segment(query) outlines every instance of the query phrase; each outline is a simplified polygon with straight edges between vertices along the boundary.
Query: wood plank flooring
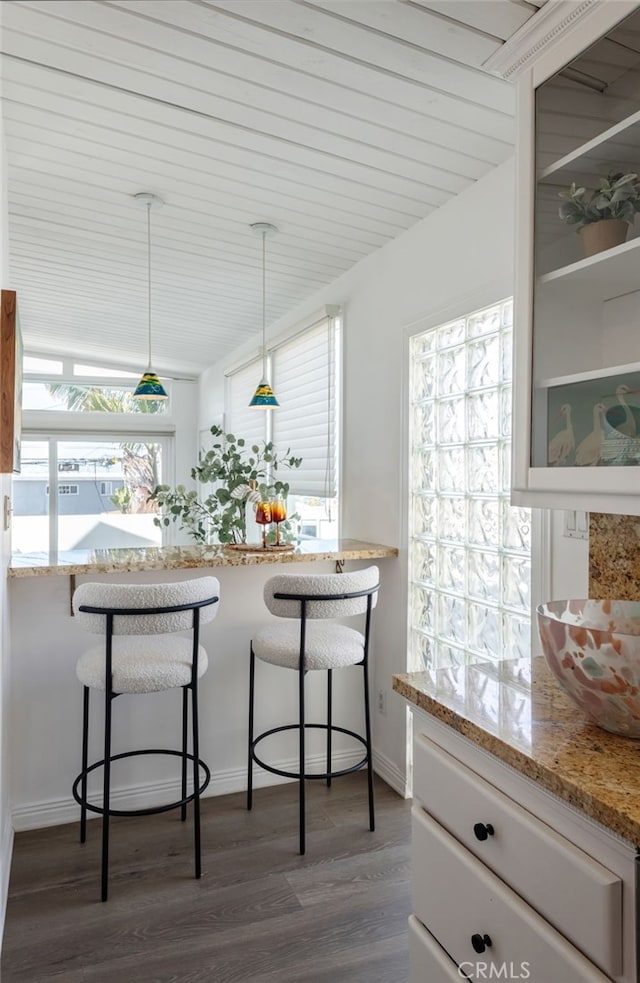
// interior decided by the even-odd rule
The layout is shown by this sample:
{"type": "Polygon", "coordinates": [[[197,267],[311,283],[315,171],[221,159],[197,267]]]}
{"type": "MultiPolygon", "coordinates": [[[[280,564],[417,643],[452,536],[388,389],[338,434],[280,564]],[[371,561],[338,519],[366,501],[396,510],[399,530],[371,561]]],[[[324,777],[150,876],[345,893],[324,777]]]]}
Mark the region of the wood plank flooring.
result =
{"type": "Polygon", "coordinates": [[[1,966],[2,983],[265,983],[404,983],[408,976],[408,949],[410,804],[376,779],[376,832],[368,831],[366,776],[362,772],[336,780],[330,790],[320,783],[308,783],[307,855],[297,854],[297,789],[293,783],[255,791],[253,812],[247,812],[243,793],[203,800],[203,875],[200,881],[193,879],[192,822],[180,823],[178,812],[149,817],[112,820],[110,895],[107,904],[99,902],[100,822],[89,823],[87,844],[79,845],[77,824],[16,834],[1,966]]]}

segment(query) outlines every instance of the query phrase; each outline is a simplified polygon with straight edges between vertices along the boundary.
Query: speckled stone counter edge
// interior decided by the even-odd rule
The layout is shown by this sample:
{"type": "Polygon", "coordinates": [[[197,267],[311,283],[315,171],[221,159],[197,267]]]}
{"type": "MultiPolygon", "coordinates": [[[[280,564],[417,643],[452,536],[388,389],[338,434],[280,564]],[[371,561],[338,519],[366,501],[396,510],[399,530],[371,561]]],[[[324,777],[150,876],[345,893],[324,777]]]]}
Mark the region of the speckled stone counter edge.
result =
{"type": "Polygon", "coordinates": [[[538,716],[534,699],[532,706],[532,725],[534,736],[530,752],[511,744],[505,737],[494,734],[462,712],[429,693],[424,673],[398,674],[393,676],[393,689],[411,704],[435,718],[514,769],[636,847],[640,847],[640,742],[610,734],[590,724],[578,710],[572,706],[550,675],[541,656],[531,660],[535,669],[533,686],[543,687],[552,695],[549,702],[543,697],[544,707],[538,716]]]}
{"type": "Polygon", "coordinates": [[[46,554],[27,554],[13,558],[8,570],[9,578],[39,577],[54,575],[79,575],[95,573],[123,573],[153,570],[173,570],[228,566],[245,566],[322,561],[364,560],[398,556],[398,548],[354,540],[345,539],[331,542],[318,541],[314,543],[307,541],[293,552],[278,552],[257,548],[252,553],[229,550],[219,546],[184,546],[130,549],[83,550],[81,557],[72,552],[50,556],[46,554]]]}

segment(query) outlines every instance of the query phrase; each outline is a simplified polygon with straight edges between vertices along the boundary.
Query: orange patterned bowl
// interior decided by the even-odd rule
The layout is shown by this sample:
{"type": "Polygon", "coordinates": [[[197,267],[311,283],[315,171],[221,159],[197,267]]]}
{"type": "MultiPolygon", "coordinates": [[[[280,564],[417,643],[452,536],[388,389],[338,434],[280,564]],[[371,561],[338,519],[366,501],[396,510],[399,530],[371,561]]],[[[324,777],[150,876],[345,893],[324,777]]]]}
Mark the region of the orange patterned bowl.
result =
{"type": "Polygon", "coordinates": [[[536,611],[539,634],[547,664],[562,688],[574,703],[598,726],[612,733],[640,739],[640,602],[596,599],[553,601],[539,605],[536,611]]]}

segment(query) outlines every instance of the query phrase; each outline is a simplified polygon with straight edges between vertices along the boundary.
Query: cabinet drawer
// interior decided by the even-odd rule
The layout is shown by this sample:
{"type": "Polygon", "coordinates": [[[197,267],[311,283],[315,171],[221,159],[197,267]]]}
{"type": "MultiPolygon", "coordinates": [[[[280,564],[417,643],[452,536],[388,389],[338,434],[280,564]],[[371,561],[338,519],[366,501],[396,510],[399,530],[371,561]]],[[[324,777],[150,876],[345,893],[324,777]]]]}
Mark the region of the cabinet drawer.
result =
{"type": "Polygon", "coordinates": [[[413,914],[409,919],[409,938],[410,968],[409,983],[459,983],[467,977],[459,971],[456,965],[438,943],[413,914]]]}
{"type": "Polygon", "coordinates": [[[622,972],[622,882],[619,878],[462,764],[423,735],[417,735],[414,744],[414,798],[445,828],[609,975],[616,976],[622,972]],[[487,835],[480,840],[473,828],[481,823],[480,836],[487,835]]]}
{"type": "Polygon", "coordinates": [[[609,978],[604,975],[532,909],[419,807],[414,805],[412,816],[414,860],[413,879],[413,911],[470,979],[499,978],[507,972],[500,967],[508,966],[512,977],[528,978],[533,983],[605,983],[609,978]],[[473,942],[487,946],[479,953],[473,942]]]}

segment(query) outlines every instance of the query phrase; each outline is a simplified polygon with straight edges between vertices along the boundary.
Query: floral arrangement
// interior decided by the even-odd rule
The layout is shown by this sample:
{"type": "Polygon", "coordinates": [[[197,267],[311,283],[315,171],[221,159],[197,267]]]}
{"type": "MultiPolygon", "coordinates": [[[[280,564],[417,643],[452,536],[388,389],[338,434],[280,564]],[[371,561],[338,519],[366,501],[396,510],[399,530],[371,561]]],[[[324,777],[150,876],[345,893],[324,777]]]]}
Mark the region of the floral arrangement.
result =
{"type": "MultiPolygon", "coordinates": [[[[157,485],[149,499],[158,503],[160,514],[153,520],[157,526],[167,526],[172,522],[178,522],[197,543],[206,544],[214,538],[221,543],[244,543],[246,536],[246,511],[249,504],[279,496],[286,498],[290,484],[275,477],[280,468],[298,468],[302,462],[302,458],[294,456],[289,448],[282,454],[276,453],[272,442],[264,442],[247,447],[244,439],[223,431],[221,427],[214,425],[210,430],[214,443],[191,472],[191,477],[204,485],[214,485],[214,489],[201,499],[196,490],[187,490],[183,484],[172,489],[167,485],[157,485]]],[[[293,515],[281,525],[284,538],[291,537],[297,516],[293,515]]]]}

